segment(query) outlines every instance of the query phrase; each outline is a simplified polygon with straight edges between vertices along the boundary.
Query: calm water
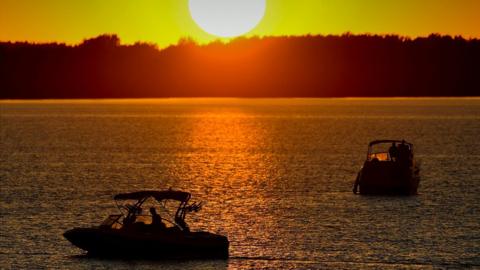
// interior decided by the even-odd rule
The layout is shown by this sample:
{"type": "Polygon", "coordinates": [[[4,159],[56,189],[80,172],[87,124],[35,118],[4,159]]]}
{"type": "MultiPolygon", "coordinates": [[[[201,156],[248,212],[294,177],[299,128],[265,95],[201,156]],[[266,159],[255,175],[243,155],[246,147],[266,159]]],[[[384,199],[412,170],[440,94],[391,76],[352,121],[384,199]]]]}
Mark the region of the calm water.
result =
{"type": "Polygon", "coordinates": [[[0,256],[1,268],[66,268],[71,269],[106,268],[219,269],[280,268],[395,269],[480,267],[480,99],[294,99],[272,100],[226,99],[168,99],[160,100],[0,102],[0,181],[0,256]],[[206,205],[200,212],[187,218],[192,228],[226,234],[231,242],[230,259],[226,261],[128,261],[87,259],[80,256],[83,252],[69,244],[62,236],[63,231],[72,227],[96,225],[116,209],[112,196],[118,192],[170,188],[192,191],[194,201],[204,201],[206,205]],[[351,193],[353,180],[364,159],[367,142],[379,138],[405,138],[415,144],[416,157],[422,161],[420,195],[409,198],[369,197],[356,196],[351,193]]]}

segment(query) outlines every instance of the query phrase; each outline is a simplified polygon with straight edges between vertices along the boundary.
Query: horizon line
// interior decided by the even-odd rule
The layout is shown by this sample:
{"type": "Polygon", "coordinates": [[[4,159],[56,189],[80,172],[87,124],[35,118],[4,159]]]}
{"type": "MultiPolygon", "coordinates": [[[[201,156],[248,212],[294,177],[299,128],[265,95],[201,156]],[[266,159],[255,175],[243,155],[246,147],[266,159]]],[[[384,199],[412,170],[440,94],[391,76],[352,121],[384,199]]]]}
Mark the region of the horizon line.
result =
{"type": "Polygon", "coordinates": [[[193,96],[191,97],[150,97],[130,98],[126,97],[118,98],[42,98],[20,99],[14,99],[10,98],[6,99],[0,99],[0,103],[35,102],[65,102],[69,101],[78,102],[92,101],[115,102],[135,101],[136,102],[144,101],[167,100],[204,100],[208,99],[215,100],[284,100],[290,99],[303,100],[317,99],[330,100],[336,99],[341,100],[400,100],[415,99],[419,100],[424,99],[433,99],[440,100],[459,99],[480,100],[480,95],[478,96],[391,96],[393,97],[385,96],[368,97],[360,96],[332,97],[253,97],[237,97],[233,96],[215,97],[216,96],[208,97],[193,96]]]}
{"type": "Polygon", "coordinates": [[[84,38],[80,41],[76,42],[54,41],[39,41],[17,40],[0,40],[0,43],[20,44],[43,45],[64,45],[68,47],[75,47],[80,45],[89,40],[104,36],[114,36],[118,38],[121,46],[133,46],[139,44],[145,44],[150,45],[162,50],[173,46],[177,46],[184,42],[191,42],[197,45],[204,46],[217,43],[228,44],[240,40],[258,39],[259,40],[271,38],[287,38],[322,37],[347,37],[351,36],[356,37],[360,36],[377,37],[397,37],[402,40],[415,40],[434,36],[456,38],[461,38],[467,41],[479,41],[480,37],[464,36],[460,34],[458,35],[444,34],[436,32],[433,32],[427,35],[421,35],[415,36],[403,35],[395,33],[373,33],[369,32],[357,33],[347,31],[340,34],[325,34],[319,33],[315,34],[309,33],[298,35],[245,35],[229,38],[219,38],[206,42],[199,41],[193,37],[189,36],[180,37],[175,43],[162,47],[156,42],[152,42],[139,40],[129,43],[122,43],[122,38],[116,33],[108,33],[108,32],[84,38]]]}

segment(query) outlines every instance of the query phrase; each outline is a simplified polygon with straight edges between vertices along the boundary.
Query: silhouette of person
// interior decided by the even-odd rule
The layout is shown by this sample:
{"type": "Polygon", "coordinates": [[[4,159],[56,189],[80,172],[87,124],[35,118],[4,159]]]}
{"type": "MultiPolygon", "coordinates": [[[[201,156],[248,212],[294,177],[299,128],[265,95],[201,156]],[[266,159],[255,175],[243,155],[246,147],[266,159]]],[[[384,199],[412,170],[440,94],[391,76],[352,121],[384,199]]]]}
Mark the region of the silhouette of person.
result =
{"type": "Polygon", "coordinates": [[[162,221],[161,216],[157,213],[155,208],[153,207],[151,207],[150,210],[150,212],[152,216],[152,221],[151,225],[156,228],[160,228],[162,229],[166,228],[166,226],[162,221]]]}
{"type": "Polygon", "coordinates": [[[389,152],[390,158],[394,161],[396,161],[398,157],[399,151],[397,147],[395,142],[393,142],[391,147],[389,148],[389,152]]]}
{"type": "Polygon", "coordinates": [[[410,160],[411,152],[409,147],[405,142],[405,140],[402,140],[402,142],[398,147],[398,158],[402,163],[403,164],[408,164],[410,160]]]}
{"type": "Polygon", "coordinates": [[[127,206],[128,210],[128,214],[127,215],[124,219],[123,221],[123,225],[127,227],[134,224],[136,220],[137,216],[137,214],[141,214],[142,210],[142,209],[138,207],[138,208],[131,206],[127,206]]]}

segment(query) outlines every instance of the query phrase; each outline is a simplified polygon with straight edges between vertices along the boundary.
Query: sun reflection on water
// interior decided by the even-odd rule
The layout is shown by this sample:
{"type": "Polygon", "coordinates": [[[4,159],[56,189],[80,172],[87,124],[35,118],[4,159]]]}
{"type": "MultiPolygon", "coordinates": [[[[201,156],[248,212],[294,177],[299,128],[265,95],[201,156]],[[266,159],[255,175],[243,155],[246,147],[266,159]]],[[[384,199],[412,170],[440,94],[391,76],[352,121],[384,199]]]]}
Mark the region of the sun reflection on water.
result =
{"type": "Polygon", "coordinates": [[[269,230],[264,227],[276,227],[277,219],[269,209],[268,186],[274,185],[273,179],[278,175],[277,164],[273,156],[271,137],[261,118],[257,117],[246,109],[238,108],[234,110],[230,108],[214,113],[216,114],[199,112],[187,120],[188,134],[179,143],[184,150],[175,156],[177,164],[175,169],[179,175],[185,175],[184,171],[189,171],[192,176],[187,186],[181,187],[192,192],[195,198],[199,198],[206,201],[207,205],[198,215],[191,215],[190,220],[200,229],[212,229],[221,232],[239,232],[234,236],[229,236],[231,241],[238,245],[253,234],[249,234],[249,230],[261,231],[265,232],[263,238],[268,239],[269,230]],[[253,224],[253,220],[248,218],[250,212],[262,215],[263,224],[253,224]]]}

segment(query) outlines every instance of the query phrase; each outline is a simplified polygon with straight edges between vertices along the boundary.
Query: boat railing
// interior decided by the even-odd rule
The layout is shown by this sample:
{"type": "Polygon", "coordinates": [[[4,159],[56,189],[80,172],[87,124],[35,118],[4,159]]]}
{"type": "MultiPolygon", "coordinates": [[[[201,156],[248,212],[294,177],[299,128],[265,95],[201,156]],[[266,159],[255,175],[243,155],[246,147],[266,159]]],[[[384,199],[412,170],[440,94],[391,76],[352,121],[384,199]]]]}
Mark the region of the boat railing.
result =
{"type": "Polygon", "coordinates": [[[124,215],[118,214],[114,214],[116,215],[110,215],[101,223],[100,227],[107,228],[119,228],[123,225],[120,221],[120,218],[124,215]]]}

